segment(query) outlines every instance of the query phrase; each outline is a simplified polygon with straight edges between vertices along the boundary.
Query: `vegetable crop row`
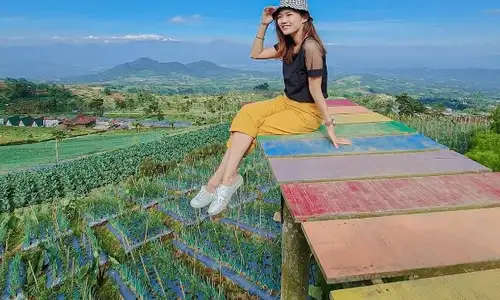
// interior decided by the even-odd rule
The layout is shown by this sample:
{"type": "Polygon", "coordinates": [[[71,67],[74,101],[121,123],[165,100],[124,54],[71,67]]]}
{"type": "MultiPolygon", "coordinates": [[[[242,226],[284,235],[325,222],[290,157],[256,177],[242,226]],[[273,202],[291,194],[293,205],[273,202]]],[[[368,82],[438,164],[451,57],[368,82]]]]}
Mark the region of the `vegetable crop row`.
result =
{"type": "Polygon", "coordinates": [[[142,161],[148,157],[160,162],[179,161],[188,153],[208,144],[224,142],[229,137],[228,124],[221,124],[195,131],[167,136],[160,139],[139,144],[126,148],[86,157],[52,166],[30,170],[8,173],[0,175],[0,213],[31,205],[52,201],[64,197],[80,197],[86,195],[90,190],[110,184],[116,183],[137,172],[142,161]]]}

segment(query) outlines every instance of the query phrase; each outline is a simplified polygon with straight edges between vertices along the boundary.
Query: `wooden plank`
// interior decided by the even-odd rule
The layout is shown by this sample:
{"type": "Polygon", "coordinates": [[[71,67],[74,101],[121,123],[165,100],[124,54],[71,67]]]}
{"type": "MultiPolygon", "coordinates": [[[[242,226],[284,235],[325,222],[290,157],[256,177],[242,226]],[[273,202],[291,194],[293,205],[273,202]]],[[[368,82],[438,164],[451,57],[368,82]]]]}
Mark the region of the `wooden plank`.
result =
{"type": "Polygon", "coordinates": [[[311,140],[303,139],[275,140],[269,140],[261,141],[261,145],[265,153],[269,157],[289,157],[312,156],[324,156],[352,154],[371,153],[398,152],[435,150],[440,149],[447,149],[447,147],[421,134],[414,135],[390,136],[360,137],[352,138],[352,145],[335,148],[330,139],[315,139],[311,140]]]}
{"type": "Polygon", "coordinates": [[[335,116],[336,123],[339,124],[346,124],[363,123],[384,122],[391,121],[391,119],[387,117],[380,114],[373,112],[369,112],[371,113],[353,114],[340,114],[335,116]]]}
{"type": "MultiPolygon", "coordinates": [[[[397,121],[391,121],[387,122],[366,123],[354,124],[339,124],[335,129],[336,135],[340,137],[349,137],[349,138],[361,136],[370,136],[391,135],[414,134],[416,131],[402,123],[397,121]]],[[[261,135],[256,138],[260,141],[267,140],[290,139],[315,139],[328,138],[325,126],[322,125],[316,132],[305,134],[281,135],[261,135]]]]}
{"type": "Polygon", "coordinates": [[[282,194],[285,199],[296,222],[302,222],[326,219],[337,219],[370,217],[397,214],[404,214],[424,212],[453,210],[471,208],[480,208],[500,206],[500,172],[478,174],[465,174],[395,179],[384,179],[353,181],[285,184],[281,186],[282,194]]]}
{"type": "Polygon", "coordinates": [[[351,114],[368,113],[372,112],[372,111],[365,107],[361,106],[331,106],[333,107],[328,107],[328,110],[331,115],[344,114],[351,114]]]}
{"type": "Polygon", "coordinates": [[[328,284],[390,277],[414,275],[421,277],[429,277],[435,274],[450,274],[459,273],[466,269],[473,270],[500,266],[500,240],[498,236],[500,229],[500,208],[488,208],[419,214],[387,216],[371,218],[309,222],[302,223],[304,233],[323,272],[328,284]]]}
{"type": "Polygon", "coordinates": [[[346,99],[327,99],[326,102],[328,107],[339,106],[358,106],[357,104],[350,100],[346,99]]]}
{"type": "Polygon", "coordinates": [[[426,152],[387,154],[368,154],[321,157],[281,158],[269,158],[269,163],[276,179],[279,183],[323,181],[358,179],[404,177],[453,174],[460,173],[468,173],[491,172],[490,169],[460,154],[450,150],[439,150],[426,152]]]}
{"type": "Polygon", "coordinates": [[[381,285],[369,286],[333,291],[330,294],[330,299],[335,300],[393,300],[397,299],[426,300],[498,300],[500,297],[500,269],[488,270],[430,278],[400,282],[389,283],[381,285]]]}

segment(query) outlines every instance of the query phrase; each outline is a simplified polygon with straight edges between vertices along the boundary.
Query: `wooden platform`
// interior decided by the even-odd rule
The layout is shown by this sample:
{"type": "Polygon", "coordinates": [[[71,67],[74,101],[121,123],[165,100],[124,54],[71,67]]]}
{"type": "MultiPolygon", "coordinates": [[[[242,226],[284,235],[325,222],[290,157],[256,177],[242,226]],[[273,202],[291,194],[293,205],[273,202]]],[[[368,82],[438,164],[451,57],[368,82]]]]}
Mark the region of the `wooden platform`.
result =
{"type": "Polygon", "coordinates": [[[327,181],[361,179],[420,176],[443,175],[461,173],[467,173],[490,172],[491,170],[476,162],[464,156],[450,150],[441,150],[425,152],[389,154],[369,154],[340,156],[322,157],[280,158],[269,158],[269,162],[276,179],[280,184],[296,182],[327,181]]]}
{"type": "MultiPolygon", "coordinates": [[[[341,124],[335,127],[335,132],[337,136],[348,137],[350,138],[364,136],[379,136],[392,135],[415,134],[416,131],[400,122],[396,121],[391,121],[387,122],[366,123],[354,124],[341,124]]],[[[328,138],[325,126],[322,125],[317,131],[306,134],[282,135],[261,135],[256,138],[260,141],[271,140],[304,139],[315,139],[328,138]]]]}
{"type": "Polygon", "coordinates": [[[439,176],[350,181],[311,183],[299,183],[283,184],[281,187],[283,195],[287,200],[288,205],[296,222],[302,222],[326,219],[338,219],[370,217],[397,214],[453,210],[471,208],[482,208],[500,206],[500,173],[485,173],[481,174],[463,174],[439,176]]]}
{"type": "Polygon", "coordinates": [[[350,114],[340,114],[335,116],[336,123],[339,124],[346,124],[363,123],[384,122],[391,121],[391,119],[380,114],[373,112],[368,112],[370,113],[350,114]]]}
{"type": "Polygon", "coordinates": [[[332,291],[330,294],[330,300],[393,300],[397,299],[418,300],[496,300],[500,299],[500,269],[489,270],[453,275],[402,282],[397,282],[342,290],[332,291]]]}
{"type": "MultiPolygon", "coordinates": [[[[347,137],[353,141],[353,145],[334,148],[323,125],[314,133],[298,135],[258,136],[259,146],[263,151],[282,192],[283,246],[281,292],[281,299],[307,299],[307,282],[311,249],[328,284],[367,280],[379,281],[383,278],[416,275],[420,277],[439,276],[500,267],[500,173],[492,173],[490,169],[420,134],[402,123],[392,120],[345,99],[327,100],[329,112],[334,115],[338,125],[335,130],[337,136],[347,137]]],[[[386,299],[404,300],[408,299],[435,299],[424,293],[416,298],[404,294],[404,288],[414,283],[409,281],[391,289],[387,287],[382,294],[374,287],[355,290],[335,291],[335,299],[379,299],[374,297],[388,295],[386,299]]],[[[500,290],[492,288],[484,291],[485,299],[500,299],[500,290]]],[[[446,281],[435,281],[430,285],[434,291],[446,290],[446,281]]],[[[480,291],[482,287],[477,281],[460,287],[469,291],[480,291]]]]}
{"type": "Polygon", "coordinates": [[[438,269],[438,273],[443,273],[447,267],[450,273],[459,273],[465,269],[471,269],[489,266],[500,266],[500,208],[481,209],[406,215],[400,215],[348,220],[333,220],[302,223],[304,233],[328,283],[335,283],[418,274],[430,274],[438,269]]]}
{"type": "Polygon", "coordinates": [[[443,145],[431,139],[420,134],[413,135],[391,136],[359,137],[352,138],[352,145],[335,148],[330,139],[302,139],[280,140],[265,140],[260,143],[267,157],[329,156],[334,155],[356,154],[369,153],[377,153],[400,152],[433,150],[442,149],[448,149],[443,145]]]}

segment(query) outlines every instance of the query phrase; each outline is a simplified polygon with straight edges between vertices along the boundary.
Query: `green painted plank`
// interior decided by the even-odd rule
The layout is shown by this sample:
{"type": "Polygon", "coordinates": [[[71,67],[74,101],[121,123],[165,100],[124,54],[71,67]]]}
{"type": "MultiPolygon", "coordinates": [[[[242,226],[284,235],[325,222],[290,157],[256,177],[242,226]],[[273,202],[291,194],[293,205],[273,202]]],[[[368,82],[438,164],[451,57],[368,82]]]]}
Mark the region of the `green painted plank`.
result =
{"type": "MultiPolygon", "coordinates": [[[[390,135],[413,134],[417,131],[398,121],[390,121],[388,122],[367,123],[353,124],[341,124],[336,127],[335,131],[337,136],[346,137],[375,136],[390,135]]],[[[318,139],[328,137],[325,126],[321,125],[320,129],[312,133],[305,134],[285,135],[261,135],[256,138],[260,140],[295,139],[318,139]]]]}

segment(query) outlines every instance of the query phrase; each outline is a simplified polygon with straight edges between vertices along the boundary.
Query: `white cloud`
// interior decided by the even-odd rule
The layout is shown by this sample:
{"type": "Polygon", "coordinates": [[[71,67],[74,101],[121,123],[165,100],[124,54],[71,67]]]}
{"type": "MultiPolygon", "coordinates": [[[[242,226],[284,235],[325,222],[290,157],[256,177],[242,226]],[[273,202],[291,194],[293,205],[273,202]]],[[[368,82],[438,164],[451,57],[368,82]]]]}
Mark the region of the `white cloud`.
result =
{"type": "Polygon", "coordinates": [[[201,19],[201,15],[197,14],[192,15],[187,17],[180,16],[176,16],[170,19],[169,21],[172,23],[176,23],[178,24],[192,22],[197,21],[201,19]]]}
{"type": "Polygon", "coordinates": [[[130,34],[127,35],[117,36],[97,36],[91,35],[80,37],[75,37],[53,36],[52,39],[55,40],[64,40],[68,41],[68,40],[76,42],[79,41],[102,41],[108,43],[115,41],[176,41],[178,40],[164,35],[154,34],[136,34],[138,35],[130,34]]]}

